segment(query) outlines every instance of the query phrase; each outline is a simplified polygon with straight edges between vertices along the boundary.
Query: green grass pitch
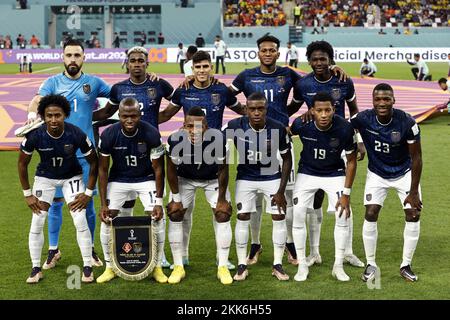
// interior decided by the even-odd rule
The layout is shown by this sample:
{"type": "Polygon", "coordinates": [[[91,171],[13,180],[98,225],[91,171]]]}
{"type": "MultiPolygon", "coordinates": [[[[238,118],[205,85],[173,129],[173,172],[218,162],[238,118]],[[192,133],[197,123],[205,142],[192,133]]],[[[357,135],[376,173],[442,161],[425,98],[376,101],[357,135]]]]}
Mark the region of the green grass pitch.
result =
{"type": "MultiPolygon", "coordinates": [[[[249,276],[246,281],[223,287],[216,278],[215,249],[211,211],[202,192],[198,192],[193,221],[190,254],[191,266],[186,268],[186,278],[178,285],[159,284],[149,279],[133,282],[116,279],[106,284],[81,285],[81,289],[68,289],[67,282],[69,275],[65,272],[69,266],[82,264],[72,220],[65,207],[60,245],[62,258],[55,269],[44,272],[44,278],[38,285],[27,285],[25,281],[30,271],[30,260],[28,250],[28,233],[32,215],[24,202],[17,174],[17,152],[0,152],[0,226],[0,259],[1,263],[0,292],[1,299],[160,299],[179,299],[183,300],[200,299],[272,299],[276,300],[333,299],[450,299],[450,249],[448,245],[450,218],[448,211],[450,200],[448,193],[450,151],[448,147],[450,117],[446,115],[422,123],[423,172],[421,181],[424,207],[421,220],[421,234],[412,267],[419,277],[418,283],[407,283],[399,275],[403,241],[404,215],[397,195],[391,190],[380,215],[377,261],[381,269],[381,289],[371,290],[359,279],[362,269],[346,266],[346,270],[351,278],[350,282],[340,283],[331,276],[334,254],[334,243],[333,239],[334,217],[325,213],[322,227],[321,250],[323,265],[310,268],[310,277],[306,282],[298,283],[292,280],[297,268],[284,261],[284,265],[291,278],[289,282],[280,282],[270,275],[273,253],[271,242],[272,224],[268,215],[264,215],[261,236],[264,250],[258,264],[249,267],[249,276]]],[[[364,217],[363,192],[367,163],[367,158],[359,163],[351,200],[354,214],[354,252],[365,261],[361,232],[364,217]]],[[[379,77],[411,79],[408,64],[389,64],[389,71],[379,65],[379,77]]],[[[85,72],[120,72],[119,65],[92,65],[86,63],[85,72]]],[[[155,65],[149,68],[158,73],[177,73],[177,64],[155,65]]],[[[446,76],[447,64],[436,64],[431,66],[434,77],[446,76]]],[[[356,75],[360,64],[341,64],[352,75],[356,75]]],[[[235,166],[230,166],[230,190],[234,196],[235,166]]],[[[99,235],[100,224],[97,220],[95,249],[101,254],[99,235]]],[[[0,73],[15,73],[16,66],[1,65],[0,73]]],[[[229,65],[230,73],[236,73],[246,66],[242,64],[229,65]]],[[[30,182],[39,157],[36,153],[30,167],[30,182]]],[[[235,244],[233,239],[229,258],[236,264],[235,244]]],[[[294,138],[297,157],[301,148],[299,140],[294,138]]],[[[48,243],[45,228],[45,241],[42,259],[44,260],[48,243]]],[[[166,256],[172,261],[168,241],[166,240],[166,256]]],[[[94,272],[97,277],[102,273],[103,268],[95,268],[94,272]]],[[[140,203],[134,211],[138,214],[143,214],[140,203]]],[[[231,221],[234,230],[236,215],[235,208],[231,221]]],[[[301,69],[310,70],[303,63],[301,69]]],[[[36,65],[34,70],[38,70],[42,65],[36,65]]],[[[100,205],[96,198],[96,210],[100,205]]],[[[169,269],[164,271],[169,276],[169,269]]]]}

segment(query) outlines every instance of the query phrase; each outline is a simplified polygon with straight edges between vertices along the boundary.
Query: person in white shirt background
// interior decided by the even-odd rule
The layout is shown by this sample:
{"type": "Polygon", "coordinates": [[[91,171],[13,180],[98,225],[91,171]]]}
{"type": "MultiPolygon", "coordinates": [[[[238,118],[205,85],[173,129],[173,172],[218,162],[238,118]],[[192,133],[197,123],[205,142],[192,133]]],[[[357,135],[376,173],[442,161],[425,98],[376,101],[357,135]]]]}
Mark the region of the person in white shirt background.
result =
{"type": "Polygon", "coordinates": [[[374,75],[377,71],[377,67],[376,66],[372,61],[368,61],[368,60],[369,59],[365,58],[362,63],[360,69],[360,74],[361,78],[365,77],[363,76],[374,77],[374,75]]]}
{"type": "Polygon", "coordinates": [[[216,49],[216,68],[215,73],[218,74],[219,65],[219,61],[221,62],[223,75],[224,73],[225,75],[225,69],[224,60],[227,48],[227,44],[223,41],[219,35],[216,35],[215,41],[214,45],[216,49]]]}
{"type": "Polygon", "coordinates": [[[288,60],[288,56],[290,56],[289,62],[289,66],[291,66],[297,68],[298,66],[298,54],[297,47],[290,42],[287,42],[287,47],[288,49],[286,55],[286,64],[288,60]]]}
{"type": "Polygon", "coordinates": [[[192,65],[193,67],[192,57],[198,50],[196,46],[192,45],[188,47],[186,54],[186,60],[184,63],[184,68],[183,66],[185,78],[186,77],[194,75],[193,74],[192,65]]]}
{"type": "Polygon", "coordinates": [[[182,43],[179,43],[178,46],[179,50],[178,48],[177,59],[177,63],[179,60],[180,69],[180,73],[182,73],[183,75],[184,69],[184,64],[186,60],[186,48],[184,48],[182,43]]]}
{"type": "Polygon", "coordinates": [[[416,65],[411,70],[413,74],[415,79],[419,81],[431,81],[431,76],[429,73],[429,69],[425,61],[420,58],[420,54],[416,53],[414,55],[414,61],[411,61],[407,60],[407,63],[411,65],[416,65]]]}

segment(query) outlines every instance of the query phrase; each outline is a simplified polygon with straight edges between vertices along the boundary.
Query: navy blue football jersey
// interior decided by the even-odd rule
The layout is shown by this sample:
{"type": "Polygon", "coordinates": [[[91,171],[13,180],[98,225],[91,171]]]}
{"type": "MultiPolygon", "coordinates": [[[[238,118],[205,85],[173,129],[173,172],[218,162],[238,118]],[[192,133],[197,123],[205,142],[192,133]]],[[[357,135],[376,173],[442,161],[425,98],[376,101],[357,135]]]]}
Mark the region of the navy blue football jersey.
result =
{"type": "Polygon", "coordinates": [[[217,179],[218,175],[218,165],[224,163],[226,156],[226,140],[220,130],[210,128],[205,131],[203,142],[195,145],[191,143],[186,130],[180,130],[171,134],[168,139],[167,146],[169,156],[177,168],[177,175],[188,179],[199,180],[208,180],[217,179]]]}
{"type": "Polygon", "coordinates": [[[237,149],[239,156],[239,164],[237,168],[237,180],[264,181],[277,179],[281,178],[280,164],[277,158],[277,152],[283,154],[290,151],[290,140],[285,127],[282,123],[268,117],[266,119],[266,124],[265,128],[258,131],[254,130],[250,125],[248,116],[244,116],[230,121],[224,126],[223,131],[227,139],[232,139],[237,149]]]}
{"type": "Polygon", "coordinates": [[[162,98],[169,100],[171,99],[174,88],[165,80],[161,79],[157,81],[150,81],[148,78],[143,84],[135,84],[129,79],[113,84],[110,94],[110,103],[114,105],[118,105],[122,99],[129,97],[135,98],[139,102],[141,113],[141,120],[149,123],[158,129],[158,116],[162,98]]]}
{"type": "MultiPolygon", "coordinates": [[[[280,122],[286,126],[289,124],[289,118],[287,110],[288,97],[291,90],[297,81],[301,78],[299,74],[287,67],[283,67],[277,66],[275,72],[268,74],[262,72],[259,67],[244,70],[238,75],[232,83],[231,86],[236,92],[243,92],[246,97],[255,92],[259,92],[264,93],[268,101],[268,107],[267,116],[280,122]]],[[[300,99],[294,91],[294,98],[296,101],[300,99]]]]}
{"type": "Polygon", "coordinates": [[[27,134],[20,147],[21,151],[29,155],[35,150],[40,154],[40,162],[37,167],[36,176],[39,176],[51,179],[68,179],[80,174],[82,174],[82,169],[77,159],[76,153],[79,149],[84,157],[95,151],[92,143],[87,136],[81,129],[65,121],[63,134],[57,138],[52,137],[47,131],[47,126],[43,125],[27,134]]]}
{"type": "Polygon", "coordinates": [[[325,177],[341,176],[345,175],[345,164],[341,156],[343,149],[348,154],[356,151],[356,146],[354,134],[354,130],[351,124],[340,116],[334,115],[332,125],[328,130],[324,131],[318,129],[314,121],[303,123],[302,119],[299,117],[294,121],[291,127],[291,131],[293,135],[299,135],[303,145],[303,148],[300,156],[298,172],[309,175],[325,177]]]}
{"type": "Polygon", "coordinates": [[[220,83],[215,85],[211,84],[208,88],[198,88],[192,85],[187,89],[183,87],[175,90],[171,103],[176,106],[181,106],[185,115],[193,107],[201,107],[205,114],[208,125],[209,128],[222,129],[223,114],[225,107],[235,107],[238,103],[237,99],[224,83],[220,83]]]}
{"type": "Polygon", "coordinates": [[[315,78],[314,73],[310,73],[295,84],[294,90],[296,101],[303,102],[307,104],[308,109],[312,108],[314,96],[319,92],[327,92],[331,95],[335,102],[335,114],[345,118],[345,105],[346,101],[350,102],[356,99],[354,85],[351,79],[348,79],[344,82],[339,82],[339,78],[333,75],[328,81],[320,81],[315,78]]]}
{"type": "Polygon", "coordinates": [[[140,121],[136,133],[132,136],[128,136],[123,133],[120,122],[112,125],[106,129],[101,135],[99,143],[99,153],[105,156],[111,156],[113,162],[109,174],[108,181],[113,182],[133,183],[154,180],[154,171],[152,167],[151,159],[157,158],[164,154],[164,148],[161,142],[161,137],[157,129],[148,123],[140,121]]]}
{"type": "Polygon", "coordinates": [[[392,120],[386,125],[379,123],[374,109],[367,110],[360,112],[352,117],[351,120],[353,127],[360,132],[368,154],[368,166],[369,170],[385,179],[391,179],[399,177],[403,175],[409,171],[411,167],[411,158],[409,152],[408,144],[414,143],[420,141],[420,130],[414,119],[404,111],[393,108],[392,120]]]}

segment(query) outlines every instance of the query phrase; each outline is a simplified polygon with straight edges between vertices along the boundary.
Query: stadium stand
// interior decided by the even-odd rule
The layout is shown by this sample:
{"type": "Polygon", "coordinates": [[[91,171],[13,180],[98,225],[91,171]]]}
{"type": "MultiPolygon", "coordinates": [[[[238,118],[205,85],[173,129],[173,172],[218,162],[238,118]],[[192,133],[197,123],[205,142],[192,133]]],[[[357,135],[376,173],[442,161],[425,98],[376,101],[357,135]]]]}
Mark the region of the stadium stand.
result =
{"type": "Polygon", "coordinates": [[[286,24],[286,17],[281,2],[277,0],[224,0],[224,24],[226,27],[241,26],[281,26],[286,24]]]}

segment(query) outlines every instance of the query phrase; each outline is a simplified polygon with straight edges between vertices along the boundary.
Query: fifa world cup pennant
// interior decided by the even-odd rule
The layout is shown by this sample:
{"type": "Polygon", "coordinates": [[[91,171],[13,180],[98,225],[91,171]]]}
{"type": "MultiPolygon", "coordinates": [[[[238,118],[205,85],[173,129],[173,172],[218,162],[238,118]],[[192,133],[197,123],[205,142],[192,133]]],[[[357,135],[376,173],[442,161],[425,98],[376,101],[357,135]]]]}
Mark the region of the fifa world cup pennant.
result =
{"type": "Polygon", "coordinates": [[[117,217],[112,220],[111,225],[111,236],[109,246],[112,268],[116,275],[126,280],[137,281],[145,278],[151,274],[156,264],[157,256],[157,242],[156,233],[150,217],[144,216],[138,217],[117,217]]]}

